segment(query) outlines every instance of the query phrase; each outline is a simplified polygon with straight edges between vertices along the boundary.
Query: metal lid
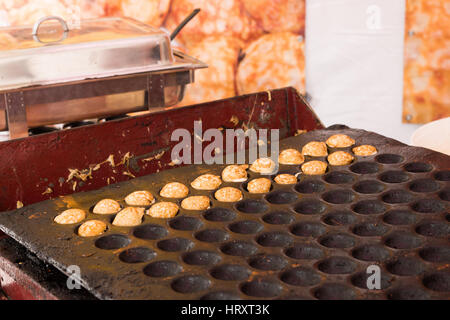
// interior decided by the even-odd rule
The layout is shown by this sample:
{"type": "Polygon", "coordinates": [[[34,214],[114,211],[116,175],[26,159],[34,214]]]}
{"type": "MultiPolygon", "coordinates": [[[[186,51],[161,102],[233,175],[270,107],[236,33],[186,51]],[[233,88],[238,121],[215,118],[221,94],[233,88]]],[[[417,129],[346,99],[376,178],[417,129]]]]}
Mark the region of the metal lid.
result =
{"type": "Polygon", "coordinates": [[[199,61],[174,58],[168,34],[162,31],[128,18],[107,18],[87,20],[82,20],[78,28],[69,28],[62,18],[54,17],[47,17],[40,20],[34,26],[0,28],[0,90],[7,90],[35,85],[42,85],[127,74],[178,68],[197,68],[206,66],[199,61]]]}

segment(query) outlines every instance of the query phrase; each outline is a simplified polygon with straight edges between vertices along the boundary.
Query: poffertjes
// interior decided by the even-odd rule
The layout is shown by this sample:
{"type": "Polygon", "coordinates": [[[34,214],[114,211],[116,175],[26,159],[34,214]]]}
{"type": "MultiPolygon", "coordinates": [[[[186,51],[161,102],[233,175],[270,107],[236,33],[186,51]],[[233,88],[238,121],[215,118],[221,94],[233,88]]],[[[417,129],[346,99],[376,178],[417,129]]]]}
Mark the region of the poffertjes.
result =
{"type": "Polygon", "coordinates": [[[88,237],[97,236],[102,234],[106,231],[107,227],[106,223],[102,221],[98,220],[91,220],[84,222],[78,229],[78,235],[84,237],[88,237]]]}
{"type": "Polygon", "coordinates": [[[141,224],[142,222],[142,218],[144,214],[144,208],[136,207],[126,207],[117,214],[114,219],[112,223],[113,225],[120,226],[136,226],[141,224]]]}
{"type": "Polygon", "coordinates": [[[95,205],[93,209],[93,213],[98,214],[113,214],[118,212],[122,209],[121,208],[120,204],[116,201],[112,199],[102,199],[95,205]]]}
{"type": "Polygon", "coordinates": [[[149,191],[143,190],[141,191],[137,191],[133,192],[126,196],[125,201],[128,205],[139,206],[148,206],[155,202],[155,198],[153,196],[149,191]]]}
{"type": "Polygon", "coordinates": [[[59,224],[72,224],[80,222],[86,218],[86,213],[85,211],[80,209],[72,208],[73,209],[68,209],[64,211],[60,214],[54,218],[54,221],[59,224]]]}
{"type": "Polygon", "coordinates": [[[269,179],[265,178],[256,178],[258,179],[251,180],[247,185],[247,189],[249,193],[266,193],[270,191],[271,186],[271,182],[269,179]]]}
{"type": "Polygon", "coordinates": [[[178,213],[179,209],[178,205],[174,203],[170,202],[158,202],[150,207],[150,209],[148,209],[146,213],[150,216],[156,218],[170,218],[174,217],[178,213]]]}
{"type": "Polygon", "coordinates": [[[305,163],[301,166],[302,172],[307,175],[320,175],[325,173],[327,169],[327,165],[326,163],[322,161],[318,161],[314,160],[315,161],[310,161],[305,163]]]}
{"type": "Polygon", "coordinates": [[[210,206],[210,201],[209,197],[205,196],[193,196],[186,198],[181,202],[181,206],[183,209],[190,210],[205,210],[209,208],[210,206]]]}

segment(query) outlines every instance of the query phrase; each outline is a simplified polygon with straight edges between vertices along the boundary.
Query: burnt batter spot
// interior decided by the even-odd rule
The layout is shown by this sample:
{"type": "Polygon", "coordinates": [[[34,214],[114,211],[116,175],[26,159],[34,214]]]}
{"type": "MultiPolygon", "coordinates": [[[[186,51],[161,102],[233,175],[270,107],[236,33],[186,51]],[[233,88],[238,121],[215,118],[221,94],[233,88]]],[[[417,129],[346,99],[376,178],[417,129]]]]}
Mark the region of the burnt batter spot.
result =
{"type": "Polygon", "coordinates": [[[256,246],[251,243],[243,241],[231,241],[221,246],[221,251],[226,254],[228,255],[235,256],[249,256],[255,254],[258,250],[256,246]]]}
{"type": "Polygon", "coordinates": [[[291,192],[279,191],[275,191],[266,195],[265,199],[270,203],[275,204],[286,204],[294,202],[299,199],[298,198],[297,194],[291,192]]]}
{"type": "Polygon", "coordinates": [[[369,244],[367,245],[363,245],[356,248],[352,251],[352,256],[357,259],[359,260],[366,261],[382,261],[386,260],[389,256],[389,251],[387,250],[382,246],[374,244],[369,244]]]}
{"type": "Polygon", "coordinates": [[[353,182],[354,178],[350,173],[348,173],[341,171],[332,171],[324,176],[324,180],[327,182],[331,184],[344,184],[353,182]]]}
{"type": "Polygon", "coordinates": [[[398,231],[390,234],[384,239],[384,243],[389,247],[396,249],[411,249],[419,247],[423,242],[422,238],[419,237],[411,233],[403,231],[398,231]]]}
{"type": "Polygon", "coordinates": [[[321,192],[326,189],[325,188],[325,184],[318,180],[304,180],[304,181],[297,183],[294,187],[296,191],[302,194],[320,193],[321,192]]]}
{"type": "Polygon", "coordinates": [[[392,170],[394,171],[387,171],[381,174],[378,178],[382,181],[388,183],[401,183],[405,182],[409,180],[409,175],[402,171],[398,171],[392,170]]]}
{"type": "Polygon", "coordinates": [[[355,215],[350,212],[344,211],[336,211],[338,212],[333,212],[328,214],[324,216],[323,220],[326,224],[334,226],[348,225],[353,224],[356,220],[356,219],[355,215]]]}
{"type": "Polygon", "coordinates": [[[318,265],[318,269],[322,271],[323,272],[330,274],[349,274],[355,271],[356,267],[356,263],[350,259],[345,257],[331,257],[321,261],[318,265]]]}
{"type": "Polygon", "coordinates": [[[352,229],[353,233],[360,236],[369,237],[376,236],[380,236],[386,233],[389,229],[388,227],[380,223],[372,223],[366,222],[368,223],[362,223],[357,225],[352,229]]]}
{"type": "Polygon", "coordinates": [[[431,179],[419,179],[412,181],[409,187],[411,191],[422,193],[433,192],[437,191],[440,187],[438,183],[431,179]]]}
{"type": "Polygon", "coordinates": [[[226,264],[215,267],[211,271],[211,276],[215,278],[220,280],[241,281],[245,280],[249,277],[251,273],[250,270],[243,266],[235,264],[226,264]]]}
{"type": "Polygon", "coordinates": [[[410,285],[406,286],[404,286],[398,287],[389,291],[387,295],[388,299],[393,300],[428,300],[430,299],[430,295],[424,290],[418,287],[410,285]]]}
{"type": "Polygon", "coordinates": [[[165,237],[168,233],[167,229],[161,226],[152,224],[146,224],[148,225],[144,225],[136,227],[133,232],[133,235],[138,238],[143,239],[150,240],[154,240],[159,239],[165,237]]]}
{"type": "Polygon", "coordinates": [[[255,280],[242,284],[241,289],[243,293],[249,296],[263,298],[269,298],[278,296],[282,292],[282,287],[279,283],[268,280],[262,279],[255,279],[255,280]]]}
{"type": "Polygon", "coordinates": [[[384,215],[383,220],[385,222],[392,225],[406,225],[413,224],[416,220],[416,215],[412,212],[408,210],[403,210],[399,209],[397,210],[393,210],[389,211],[384,215]]]}
{"type": "Polygon", "coordinates": [[[428,288],[434,291],[445,292],[449,292],[450,290],[450,273],[446,272],[437,272],[425,276],[423,279],[423,284],[428,288]]]}
{"type": "Polygon", "coordinates": [[[403,276],[414,276],[423,272],[424,268],[424,264],[419,260],[415,258],[411,257],[399,257],[399,258],[386,264],[386,267],[389,272],[396,275],[403,276]]]}
{"type": "Polygon", "coordinates": [[[229,237],[228,233],[222,230],[218,229],[206,229],[196,233],[195,236],[196,239],[205,242],[221,242],[229,239],[229,237]]]}
{"type": "Polygon", "coordinates": [[[374,194],[382,192],[384,189],[384,185],[379,182],[375,180],[363,180],[354,185],[353,188],[356,192],[363,194],[374,194]]]}
{"type": "Polygon", "coordinates": [[[110,235],[104,236],[96,240],[95,245],[97,247],[101,249],[107,250],[111,250],[123,248],[127,246],[131,243],[131,240],[127,237],[123,235],[117,234],[114,234],[110,235]]]}
{"type": "Polygon", "coordinates": [[[404,158],[402,156],[394,154],[383,154],[376,156],[375,159],[378,162],[384,164],[394,164],[403,162],[404,158]]]}
{"type": "Polygon", "coordinates": [[[422,213],[437,213],[442,212],[445,208],[445,207],[441,201],[433,199],[421,199],[413,204],[412,207],[413,210],[422,213]]]}
{"type": "Polygon", "coordinates": [[[197,230],[203,226],[203,222],[199,219],[194,217],[181,216],[173,219],[169,221],[169,226],[174,229],[184,231],[192,231],[197,230]]]}
{"type": "Polygon", "coordinates": [[[194,243],[188,239],[177,237],[178,238],[174,238],[162,240],[157,243],[157,247],[162,250],[165,251],[171,252],[184,251],[191,249],[194,245],[194,243]]]}
{"type": "Polygon", "coordinates": [[[339,204],[350,203],[354,200],[355,196],[352,191],[344,189],[337,189],[339,190],[334,190],[324,193],[322,197],[326,202],[334,204],[339,204]]]}
{"type": "Polygon", "coordinates": [[[267,214],[263,216],[262,220],[267,223],[276,225],[289,224],[293,221],[294,221],[294,219],[293,215],[287,212],[279,211],[278,212],[274,212],[267,214]]]}
{"type": "Polygon", "coordinates": [[[322,258],[324,254],[322,250],[317,246],[309,244],[296,243],[291,247],[290,247],[285,250],[285,254],[289,257],[294,259],[298,259],[313,260],[322,258]]]}
{"type": "Polygon", "coordinates": [[[426,222],[422,223],[416,227],[416,232],[424,236],[429,237],[445,237],[449,235],[450,235],[450,226],[448,223],[442,222],[432,221],[434,222],[426,222]]]}
{"type": "Polygon", "coordinates": [[[186,275],[188,276],[183,276],[174,280],[171,285],[172,289],[180,293],[193,293],[205,290],[209,288],[211,284],[210,280],[202,276],[196,275],[186,275]]]}
{"type": "Polygon", "coordinates": [[[143,262],[148,261],[156,257],[156,253],[152,250],[148,248],[144,247],[134,247],[136,248],[132,248],[122,251],[119,256],[119,259],[124,262],[129,263],[139,263],[143,262]]]}
{"type": "Polygon", "coordinates": [[[385,205],[381,202],[377,200],[364,200],[357,202],[352,208],[356,213],[368,215],[373,214],[379,214],[383,213],[386,209],[385,205]]]}
{"type": "Polygon", "coordinates": [[[213,208],[209,209],[203,213],[204,218],[209,221],[218,222],[225,222],[234,220],[236,216],[236,213],[231,210],[218,207],[220,208],[213,208]]]}
{"type": "Polygon", "coordinates": [[[151,263],[145,267],[143,271],[145,275],[152,277],[168,277],[173,276],[177,274],[182,271],[182,267],[177,262],[173,261],[165,260],[160,260],[162,261],[158,261],[151,263]]]}
{"type": "Polygon", "coordinates": [[[257,242],[261,245],[267,247],[281,247],[288,246],[291,242],[292,244],[292,237],[287,234],[288,233],[280,232],[266,232],[257,237],[257,242]]]}
{"type": "Polygon", "coordinates": [[[294,224],[290,229],[291,233],[297,236],[308,237],[318,237],[325,233],[326,229],[324,226],[319,223],[313,222],[299,222],[301,223],[294,224]]]}
{"type": "Polygon", "coordinates": [[[360,174],[371,174],[375,173],[379,171],[379,165],[373,162],[358,162],[350,166],[350,170],[355,173],[360,174]]]}
{"type": "Polygon", "coordinates": [[[343,284],[335,283],[328,283],[319,287],[313,291],[315,297],[320,300],[352,300],[356,298],[356,294],[351,287],[343,284]]]}
{"type": "Polygon", "coordinates": [[[404,166],[404,169],[409,172],[416,173],[421,173],[428,172],[432,170],[432,166],[430,164],[418,162],[412,162],[414,163],[409,163],[404,166]]]}
{"type": "Polygon", "coordinates": [[[295,205],[294,209],[297,213],[304,214],[308,215],[319,214],[324,212],[326,208],[326,205],[322,202],[318,200],[314,199],[306,199],[299,202],[295,205]]]}
{"type": "Polygon", "coordinates": [[[385,202],[391,204],[407,203],[413,200],[414,196],[410,193],[404,190],[398,189],[394,190],[391,190],[383,194],[382,199],[385,202]]]}
{"type": "Polygon", "coordinates": [[[203,250],[199,250],[197,251],[192,251],[184,254],[182,258],[185,263],[192,265],[203,265],[201,266],[209,265],[213,265],[219,263],[221,260],[221,256],[215,252],[203,250]]]}
{"type": "Polygon", "coordinates": [[[268,206],[262,201],[258,200],[254,200],[246,199],[248,200],[243,200],[237,203],[236,205],[236,209],[242,212],[251,214],[262,213],[268,210],[268,206]]]}
{"type": "Polygon", "coordinates": [[[450,248],[448,247],[443,247],[436,246],[432,247],[428,247],[424,248],[419,251],[419,256],[420,254],[421,258],[429,262],[438,263],[449,263],[450,261],[450,248]]]}
{"type": "Polygon", "coordinates": [[[312,286],[317,284],[321,281],[321,277],[317,272],[310,268],[304,267],[298,267],[287,270],[281,274],[280,279],[284,282],[291,285],[298,286],[304,286],[302,287],[312,286]]]}

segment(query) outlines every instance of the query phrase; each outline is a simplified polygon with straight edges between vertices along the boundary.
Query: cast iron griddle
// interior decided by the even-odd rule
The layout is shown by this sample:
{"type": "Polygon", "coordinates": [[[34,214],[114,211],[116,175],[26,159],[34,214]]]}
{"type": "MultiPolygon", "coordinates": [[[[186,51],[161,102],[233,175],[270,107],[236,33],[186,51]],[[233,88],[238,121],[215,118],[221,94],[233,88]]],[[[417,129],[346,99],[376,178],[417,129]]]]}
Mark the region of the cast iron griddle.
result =
{"type": "MultiPolygon", "coordinates": [[[[20,209],[0,214],[0,229],[67,274],[68,265],[80,266],[83,286],[100,299],[255,299],[268,298],[293,299],[448,299],[450,287],[449,205],[450,195],[450,157],[427,149],[411,147],[371,132],[351,129],[313,131],[280,141],[280,151],[288,147],[299,148],[311,140],[325,141],[331,134],[344,133],[355,139],[357,144],[373,144],[379,151],[376,156],[359,157],[349,166],[330,167],[324,176],[300,176],[297,185],[284,186],[274,183],[270,194],[252,195],[245,190],[245,183],[224,183],[220,186],[237,186],[244,192],[244,199],[238,203],[226,204],[215,201],[213,192],[193,190],[189,183],[199,175],[206,173],[220,174],[225,165],[195,165],[169,170],[108,186],[95,191],[75,194],[30,205],[20,209]],[[159,189],[169,181],[179,181],[190,187],[190,195],[210,195],[212,207],[204,212],[181,210],[177,217],[168,220],[145,217],[142,225],[134,228],[117,227],[110,224],[115,215],[106,216],[89,213],[88,219],[100,219],[108,222],[108,232],[93,238],[82,238],[76,235],[77,226],[62,226],[54,223],[53,218],[67,208],[74,207],[88,210],[102,198],[113,198],[123,203],[124,197],[132,191],[144,189],[151,191],[160,202],[159,189]],[[381,290],[370,290],[366,288],[367,267],[374,264],[381,267],[381,290]]],[[[280,166],[279,172],[299,172],[299,166],[280,166]]],[[[249,180],[260,175],[249,172],[249,180]]]]}

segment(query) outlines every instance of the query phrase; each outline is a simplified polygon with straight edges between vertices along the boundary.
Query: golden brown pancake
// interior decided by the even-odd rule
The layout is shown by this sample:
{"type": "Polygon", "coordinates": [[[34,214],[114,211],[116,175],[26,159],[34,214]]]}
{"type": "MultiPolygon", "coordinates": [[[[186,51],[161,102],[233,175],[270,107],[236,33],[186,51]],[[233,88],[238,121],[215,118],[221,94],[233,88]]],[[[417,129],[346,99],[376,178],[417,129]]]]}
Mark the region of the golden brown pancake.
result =
{"type": "Polygon", "coordinates": [[[225,187],[220,189],[215,192],[215,197],[218,201],[225,202],[235,202],[241,200],[243,197],[242,193],[239,189],[232,187],[225,187]]]}
{"type": "Polygon", "coordinates": [[[327,169],[327,165],[326,163],[322,161],[318,161],[314,160],[315,161],[310,161],[303,164],[301,167],[303,173],[309,175],[320,175],[325,173],[327,169]]]}
{"type": "Polygon", "coordinates": [[[223,181],[228,182],[243,182],[247,180],[247,177],[246,166],[242,165],[230,165],[226,167],[225,167],[223,171],[222,172],[222,177],[223,181]]]}
{"type": "Polygon", "coordinates": [[[274,179],[275,182],[279,184],[293,184],[297,183],[297,177],[291,174],[278,174],[274,179]]]}
{"type": "Polygon", "coordinates": [[[324,157],[328,155],[327,147],[325,143],[323,142],[316,141],[312,141],[308,143],[302,148],[302,154],[305,156],[320,157],[324,157]]]}
{"type": "Polygon", "coordinates": [[[170,202],[158,202],[150,207],[150,209],[148,209],[146,213],[150,216],[156,218],[171,218],[176,216],[179,210],[179,208],[177,204],[170,202]]]}
{"type": "Polygon", "coordinates": [[[338,151],[334,152],[327,157],[329,164],[332,165],[336,166],[347,165],[351,163],[354,159],[354,158],[350,153],[343,151],[338,151]]]}
{"type": "Polygon", "coordinates": [[[113,225],[120,226],[136,226],[141,224],[142,222],[142,218],[144,214],[144,208],[134,207],[126,207],[117,214],[112,223],[113,225]]]}
{"type": "Polygon", "coordinates": [[[191,185],[194,189],[201,190],[214,190],[218,188],[221,184],[222,182],[219,176],[214,175],[210,174],[205,174],[198,177],[193,181],[192,181],[191,185]]]}
{"type": "Polygon", "coordinates": [[[205,210],[209,208],[210,206],[210,201],[209,197],[205,196],[193,196],[186,198],[181,202],[181,206],[183,209],[190,210],[205,210]]]}
{"type": "Polygon", "coordinates": [[[54,218],[54,221],[59,224],[71,224],[78,223],[85,219],[86,217],[86,212],[83,210],[74,208],[72,209],[68,209],[64,211],[60,214],[54,218]]]}
{"type": "Polygon", "coordinates": [[[107,227],[106,223],[102,221],[98,220],[91,220],[84,222],[78,229],[78,235],[84,237],[88,237],[97,236],[104,233],[106,231],[107,227]]]}
{"type": "Polygon", "coordinates": [[[116,213],[121,210],[121,206],[120,205],[117,201],[110,199],[103,199],[98,202],[93,209],[93,213],[98,214],[112,214],[116,213]]]}
{"type": "Polygon", "coordinates": [[[330,136],[326,141],[326,143],[329,147],[334,148],[342,148],[349,147],[355,144],[355,140],[344,134],[337,134],[330,136]]]}
{"type": "Polygon", "coordinates": [[[189,190],[184,184],[177,182],[171,182],[167,184],[161,189],[160,194],[162,197],[171,198],[183,198],[187,196],[189,192],[189,190]]]}
{"type": "Polygon", "coordinates": [[[252,180],[248,183],[247,188],[248,192],[251,193],[266,193],[270,191],[271,186],[271,182],[269,179],[265,178],[259,178],[252,180]]]}
{"type": "Polygon", "coordinates": [[[355,155],[360,156],[369,156],[374,155],[377,153],[377,149],[374,146],[370,145],[359,145],[361,146],[354,147],[352,150],[355,155]]]}
{"type": "Polygon", "coordinates": [[[298,165],[304,162],[304,157],[298,150],[294,149],[286,149],[281,152],[279,156],[278,161],[280,164],[289,165],[298,165]]]}
{"type": "Polygon", "coordinates": [[[269,174],[274,172],[276,168],[276,164],[275,163],[272,159],[268,158],[260,158],[253,162],[250,167],[250,171],[263,174],[269,174]]]}
{"type": "Polygon", "coordinates": [[[142,190],[144,191],[136,191],[131,193],[125,198],[125,202],[129,205],[138,206],[148,206],[155,202],[155,199],[152,194],[148,191],[142,190]]]}

